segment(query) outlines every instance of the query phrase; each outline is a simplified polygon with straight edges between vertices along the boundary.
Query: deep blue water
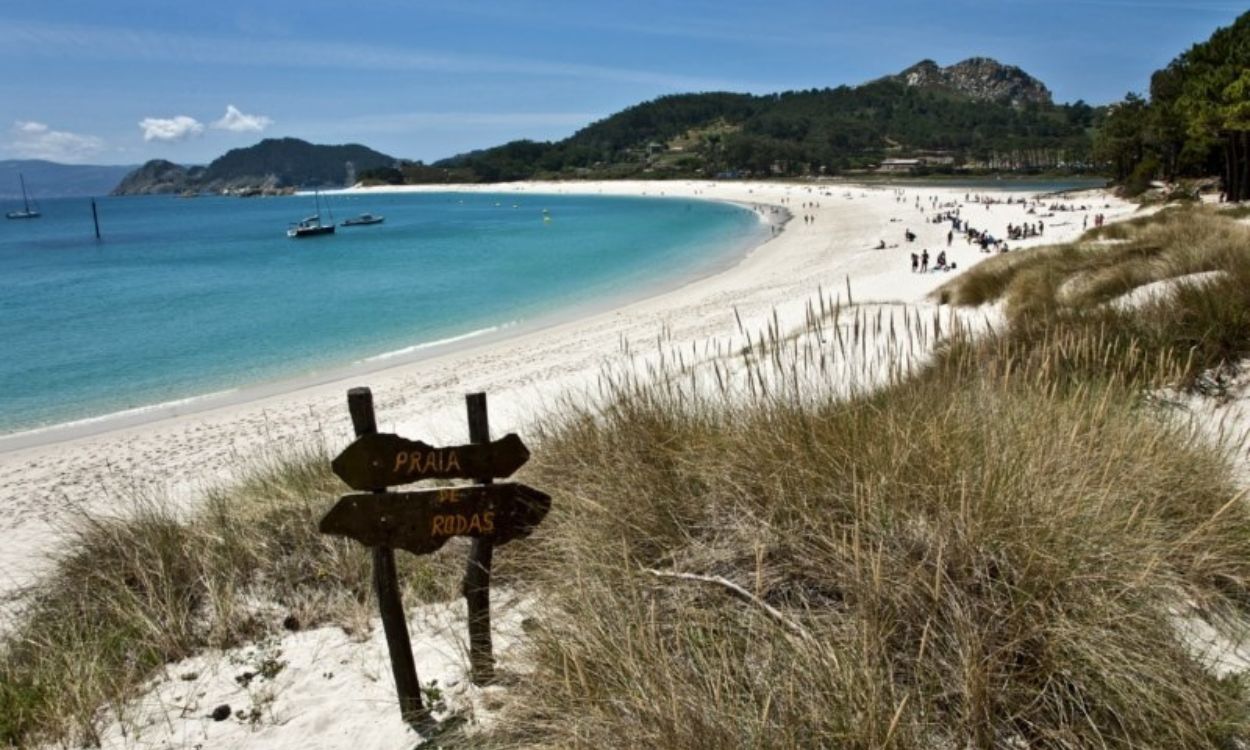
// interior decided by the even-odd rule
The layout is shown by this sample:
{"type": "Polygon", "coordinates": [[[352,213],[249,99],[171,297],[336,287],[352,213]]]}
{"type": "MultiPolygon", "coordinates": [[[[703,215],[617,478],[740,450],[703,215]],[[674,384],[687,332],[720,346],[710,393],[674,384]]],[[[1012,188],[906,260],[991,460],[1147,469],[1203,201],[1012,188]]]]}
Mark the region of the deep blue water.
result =
{"type": "Polygon", "coordinates": [[[576,306],[603,304],[709,272],[767,234],[750,211],[722,204],[675,199],[474,194],[404,194],[323,197],[339,220],[364,212],[386,215],[384,225],[338,229],[335,235],[294,240],[285,236],[286,225],[313,212],[312,196],[256,199],[148,197],[109,198],[98,200],[104,240],[94,240],[89,200],[41,200],[42,219],[0,222],[0,433],[114,412],[256,383],[309,374],[403,348],[539,318],[576,306]]]}

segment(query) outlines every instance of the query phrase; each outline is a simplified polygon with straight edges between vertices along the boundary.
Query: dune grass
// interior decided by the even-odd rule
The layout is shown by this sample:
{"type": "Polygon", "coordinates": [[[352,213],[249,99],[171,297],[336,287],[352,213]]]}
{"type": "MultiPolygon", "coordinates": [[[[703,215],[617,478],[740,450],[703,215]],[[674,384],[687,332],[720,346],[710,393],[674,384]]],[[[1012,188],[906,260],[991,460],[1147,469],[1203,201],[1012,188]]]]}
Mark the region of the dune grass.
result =
{"type": "MultiPolygon", "coordinates": [[[[124,702],[161,666],[209,648],[226,648],[287,629],[334,623],[364,636],[370,629],[371,570],[368,551],[358,545],[316,533],[317,522],[343,489],[322,451],[312,449],[273,457],[254,467],[254,473],[240,484],[211,491],[192,519],[151,498],[124,498],[125,514],[114,518],[84,518],[73,527],[53,574],[39,586],[20,621],[0,641],[0,745],[26,746],[42,739],[94,745],[100,707],[111,705],[124,715],[124,702]]],[[[442,558],[400,557],[409,601],[442,600],[451,596],[456,581],[442,558]]]]}
{"type": "MultiPolygon", "coordinates": [[[[1219,281],[1186,287],[1134,310],[1104,307],[1110,286],[1062,297],[1065,281],[1143,259],[1171,274],[1199,267],[1250,281],[1245,245],[1221,217],[1167,213],[1138,223],[1117,243],[1098,246],[1121,260],[1096,259],[1089,243],[998,258],[966,274],[967,286],[944,290],[960,300],[1018,298],[1006,328],[974,336],[949,325],[928,365],[915,373],[886,361],[834,367],[872,351],[868,337],[929,337],[915,328],[823,306],[794,334],[775,324],[737,353],[700,367],[673,359],[644,373],[606,376],[602,401],[570,403],[526,439],[538,447],[522,479],[553,494],[553,511],[534,536],[497,553],[496,582],[532,592],[540,605],[527,646],[526,675],[514,681],[502,719],[461,742],[470,747],[807,748],[1229,748],[1250,739],[1250,708],[1242,678],[1216,678],[1177,623],[1198,616],[1233,637],[1250,610],[1250,510],[1232,479],[1225,447],[1208,444],[1144,395],[1247,352],[1249,295],[1219,281]],[[891,367],[888,381],[847,389],[831,376],[891,367]]],[[[91,521],[0,650],[0,742],[93,738],[100,705],[120,706],[159,665],[208,646],[230,645],[278,628],[285,615],[361,628],[370,612],[367,555],[354,545],[316,535],[316,520],[340,490],[319,452],[264,467],[250,482],[215,493],[189,522],[156,508],[119,521],[91,521]]],[[[462,553],[439,557],[402,556],[410,601],[453,597],[462,553]]]]}
{"type": "MultiPolygon", "coordinates": [[[[547,620],[532,640],[536,672],[522,680],[510,715],[492,734],[494,747],[727,747],[1051,747],[1216,748],[1250,731],[1241,683],[1214,679],[1186,648],[1174,625],[1175,611],[1194,607],[1216,622],[1236,622],[1250,602],[1250,513],[1228,477],[1223,454],[1142,407],[1139,391],[1114,377],[1061,388],[1029,371],[974,370],[966,363],[947,363],[882,391],[800,408],[780,394],[744,407],[627,386],[605,411],[571,411],[550,427],[529,480],[556,492],[553,518],[518,563],[551,604],[547,620]],[[747,589],[761,603],[745,602],[719,583],[675,578],[672,573],[725,579],[747,589]],[[790,625],[780,623],[762,604],[776,608],[790,625]]],[[[963,357],[975,349],[952,348],[945,357],[963,357]]]]}
{"type": "Polygon", "coordinates": [[[1250,229],[1223,211],[1193,207],[1171,207],[1155,213],[1092,230],[1077,241],[1027,252],[1002,255],[981,263],[942,287],[936,296],[956,305],[978,305],[1001,300],[1014,319],[1064,309],[1090,308],[1145,284],[1195,273],[1239,268],[1247,263],[1244,250],[1250,237],[1250,229]]]}
{"type": "Polygon", "coordinates": [[[1155,214],[1095,230],[1074,243],[996,257],[977,266],[938,290],[937,297],[957,305],[973,306],[993,302],[1003,302],[1011,327],[996,343],[1013,360],[1034,360],[1038,351],[1055,355],[1095,348],[1099,357],[1086,357],[1080,377],[1101,378],[1108,368],[1139,374],[1143,387],[1157,387],[1161,380],[1177,380],[1188,386],[1213,369],[1234,366],[1250,354],[1250,228],[1221,210],[1187,207],[1166,209],[1155,214]],[[1177,279],[1166,293],[1153,295],[1130,309],[1104,303],[1147,284],[1177,279]],[[1185,281],[1185,277],[1201,273],[1210,274],[1201,281],[1185,281]]]}

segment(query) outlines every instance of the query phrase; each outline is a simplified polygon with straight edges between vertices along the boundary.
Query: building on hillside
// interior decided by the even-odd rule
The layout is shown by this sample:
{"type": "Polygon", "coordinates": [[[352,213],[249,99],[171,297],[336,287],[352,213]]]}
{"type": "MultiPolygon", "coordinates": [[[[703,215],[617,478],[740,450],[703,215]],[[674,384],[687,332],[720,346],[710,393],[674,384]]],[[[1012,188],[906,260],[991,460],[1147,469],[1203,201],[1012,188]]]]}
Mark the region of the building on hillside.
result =
{"type": "Polygon", "coordinates": [[[887,173],[895,173],[912,172],[925,165],[924,159],[909,159],[891,158],[882,161],[877,170],[878,172],[887,173]]]}

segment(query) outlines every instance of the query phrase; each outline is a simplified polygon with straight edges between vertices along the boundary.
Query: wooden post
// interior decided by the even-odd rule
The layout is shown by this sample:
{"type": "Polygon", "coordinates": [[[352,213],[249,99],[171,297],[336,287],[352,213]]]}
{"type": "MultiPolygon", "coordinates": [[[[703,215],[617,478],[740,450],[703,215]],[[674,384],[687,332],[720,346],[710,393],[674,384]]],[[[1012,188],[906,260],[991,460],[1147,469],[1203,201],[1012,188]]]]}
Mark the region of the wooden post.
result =
{"type": "Polygon", "coordinates": [[[95,233],[95,237],[97,240],[101,239],[96,202],[94,198],[92,198],[91,203],[95,233]]]}
{"type": "MultiPolygon", "coordinates": [[[[419,680],[416,670],[398,584],[393,550],[388,547],[373,547],[373,583],[386,638],[402,716],[411,725],[416,726],[428,718],[422,703],[419,680]]],[[[371,391],[367,388],[353,388],[348,391],[348,405],[357,437],[378,433],[371,391]]],[[[385,492],[385,487],[373,488],[375,492],[385,492]]]]}
{"type": "MultiPolygon", "coordinates": [[[[472,682],[477,685],[490,684],[494,679],[494,668],[491,632],[489,587],[493,554],[493,541],[475,538],[472,543],[462,584],[462,591],[467,603],[471,675],[472,682]]],[[[470,443],[490,443],[486,393],[473,393],[466,395],[470,443]]],[[[477,484],[492,484],[493,478],[489,476],[473,478],[477,484]]]]}

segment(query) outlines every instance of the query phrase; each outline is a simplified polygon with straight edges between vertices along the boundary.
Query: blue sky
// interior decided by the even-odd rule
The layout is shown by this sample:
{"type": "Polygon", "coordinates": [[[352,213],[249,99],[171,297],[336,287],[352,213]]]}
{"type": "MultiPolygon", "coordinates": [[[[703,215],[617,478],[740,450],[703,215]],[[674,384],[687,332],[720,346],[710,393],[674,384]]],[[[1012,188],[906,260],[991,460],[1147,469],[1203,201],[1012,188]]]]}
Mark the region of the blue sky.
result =
{"type": "Polygon", "coordinates": [[[0,14],[0,158],[48,158],[64,162],[130,164],[156,158],[203,164],[231,148],[249,145],[264,137],[294,136],[321,143],[359,142],[396,156],[427,161],[517,138],[556,139],[631,104],[671,93],[720,89],[757,93],[861,83],[931,57],[945,66],[971,56],[989,56],[1023,68],[1050,86],[1057,100],[1106,103],[1147,87],[1150,73],[1245,10],[1246,3],[1211,0],[902,0],[799,2],[795,0],[590,1],[371,0],[367,2],[192,0],[43,0],[31,3],[3,0],[0,14]]]}

